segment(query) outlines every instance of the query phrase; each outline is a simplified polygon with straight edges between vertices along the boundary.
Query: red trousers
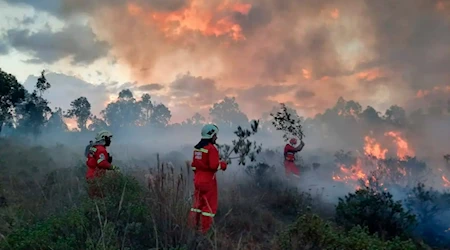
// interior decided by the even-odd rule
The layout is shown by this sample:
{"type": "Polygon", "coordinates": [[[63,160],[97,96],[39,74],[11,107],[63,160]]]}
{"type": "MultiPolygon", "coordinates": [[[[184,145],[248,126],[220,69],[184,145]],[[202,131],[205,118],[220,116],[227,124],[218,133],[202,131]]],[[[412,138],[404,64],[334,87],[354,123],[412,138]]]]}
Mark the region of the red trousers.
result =
{"type": "Polygon", "coordinates": [[[300,175],[300,171],[299,170],[295,164],[294,161],[291,161],[285,160],[284,164],[285,166],[285,172],[286,176],[290,176],[293,175],[298,177],[300,175]]]}
{"type": "Polygon", "coordinates": [[[215,179],[207,183],[195,183],[194,201],[189,216],[189,224],[196,229],[199,229],[202,233],[206,234],[210,228],[214,217],[217,211],[218,203],[218,198],[217,183],[215,179]]]}

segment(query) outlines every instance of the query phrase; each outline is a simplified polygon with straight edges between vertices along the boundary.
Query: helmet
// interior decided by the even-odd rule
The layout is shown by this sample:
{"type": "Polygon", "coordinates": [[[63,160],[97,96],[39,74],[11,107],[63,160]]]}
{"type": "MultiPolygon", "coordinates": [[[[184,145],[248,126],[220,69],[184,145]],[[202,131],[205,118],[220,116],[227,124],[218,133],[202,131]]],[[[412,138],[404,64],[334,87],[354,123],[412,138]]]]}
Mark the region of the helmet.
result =
{"type": "Polygon", "coordinates": [[[295,138],[291,138],[289,142],[290,142],[291,145],[293,145],[297,144],[297,139],[295,138]]]}
{"type": "Polygon", "coordinates": [[[109,131],[103,130],[99,132],[98,132],[95,139],[97,143],[98,142],[102,141],[106,138],[104,137],[111,137],[113,136],[109,131]]]}
{"type": "Polygon", "coordinates": [[[207,124],[205,125],[204,125],[201,131],[201,138],[204,139],[211,139],[214,135],[218,133],[219,129],[218,128],[215,124],[207,124]]]}

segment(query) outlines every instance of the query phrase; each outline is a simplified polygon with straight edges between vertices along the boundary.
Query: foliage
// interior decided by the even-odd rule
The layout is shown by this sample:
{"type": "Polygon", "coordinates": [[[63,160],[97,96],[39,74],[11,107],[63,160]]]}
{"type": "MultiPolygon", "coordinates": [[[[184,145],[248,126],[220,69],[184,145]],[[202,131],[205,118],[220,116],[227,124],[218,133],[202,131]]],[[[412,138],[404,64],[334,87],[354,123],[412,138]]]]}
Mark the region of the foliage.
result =
{"type": "Polygon", "coordinates": [[[37,136],[41,133],[41,129],[44,127],[48,120],[48,118],[51,114],[51,110],[48,105],[49,103],[46,99],[42,97],[43,93],[51,87],[50,83],[46,79],[43,70],[41,75],[38,79],[34,90],[31,94],[27,93],[25,95],[25,102],[24,102],[17,106],[16,111],[19,117],[18,126],[19,131],[37,136]]]}
{"type": "Polygon", "coordinates": [[[239,105],[236,102],[235,97],[230,98],[226,96],[222,101],[214,104],[212,108],[210,108],[209,113],[214,123],[219,125],[219,127],[231,127],[240,126],[248,122],[248,117],[239,109],[239,105]]]}
{"type": "Polygon", "coordinates": [[[316,215],[306,214],[301,216],[283,232],[279,236],[276,240],[279,249],[288,249],[297,250],[311,249],[332,250],[336,249],[343,250],[413,250],[418,248],[409,240],[402,242],[399,238],[395,238],[389,241],[384,241],[374,235],[371,235],[366,229],[359,226],[352,227],[348,232],[343,232],[328,222],[324,221],[316,215]]]}
{"type": "Polygon", "coordinates": [[[78,127],[81,131],[86,130],[86,125],[88,120],[91,116],[91,105],[87,99],[86,97],[80,97],[75,100],[71,102],[70,107],[71,105],[71,109],[68,110],[65,116],[65,117],[70,118],[76,118],[78,127]]]}
{"type": "Polygon", "coordinates": [[[251,123],[251,129],[244,129],[239,125],[234,133],[238,138],[232,141],[232,146],[225,144],[219,146],[221,153],[221,157],[229,163],[231,163],[232,158],[229,157],[233,152],[238,156],[234,159],[239,159],[238,165],[246,165],[246,158],[248,157],[252,163],[256,160],[256,155],[260,153],[263,145],[257,145],[255,141],[253,142],[250,141],[249,138],[254,135],[258,132],[259,120],[253,120],[251,123]]]}
{"type": "Polygon", "coordinates": [[[13,110],[16,105],[22,101],[25,97],[26,90],[24,88],[17,80],[14,76],[5,72],[0,69],[0,134],[2,131],[2,129],[5,123],[11,121],[13,117],[13,110]]]}
{"type": "Polygon", "coordinates": [[[47,129],[51,131],[68,131],[68,127],[66,123],[64,122],[63,117],[63,113],[61,108],[57,108],[54,112],[52,112],[50,117],[46,125],[47,129]]]}
{"type": "Polygon", "coordinates": [[[295,113],[294,115],[292,111],[288,110],[287,106],[283,103],[281,103],[281,110],[274,114],[270,114],[273,118],[272,124],[276,129],[284,132],[283,138],[287,141],[292,136],[300,139],[302,142],[304,137],[303,129],[300,118],[295,113]]]}
{"type": "Polygon", "coordinates": [[[399,201],[395,202],[389,192],[378,192],[372,189],[365,187],[347,195],[344,199],[339,198],[339,202],[336,208],[336,222],[348,230],[357,225],[367,226],[370,233],[378,233],[382,239],[391,239],[395,237],[407,237],[416,224],[416,216],[410,212],[405,210],[399,201]]]}
{"type": "Polygon", "coordinates": [[[151,124],[159,126],[166,127],[170,121],[170,120],[172,116],[170,110],[163,104],[159,104],[155,106],[154,106],[152,114],[150,118],[150,120],[151,124]]]}
{"type": "Polygon", "coordinates": [[[450,234],[448,231],[449,226],[448,221],[448,214],[450,211],[450,194],[446,193],[441,193],[431,188],[427,189],[424,184],[418,183],[409,194],[407,199],[404,202],[406,207],[415,213],[417,217],[418,225],[414,231],[415,235],[422,238],[429,246],[444,248],[450,245],[450,234]]]}

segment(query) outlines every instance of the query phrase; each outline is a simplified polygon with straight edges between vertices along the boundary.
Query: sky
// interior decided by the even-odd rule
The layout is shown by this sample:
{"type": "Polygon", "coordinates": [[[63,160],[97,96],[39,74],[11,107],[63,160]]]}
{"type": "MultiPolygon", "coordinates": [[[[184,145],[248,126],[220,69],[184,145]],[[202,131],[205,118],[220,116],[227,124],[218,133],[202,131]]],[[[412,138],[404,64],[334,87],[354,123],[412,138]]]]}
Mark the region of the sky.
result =
{"type": "Polygon", "coordinates": [[[173,122],[179,122],[198,112],[206,115],[210,106],[227,96],[235,96],[242,110],[254,119],[280,102],[288,103],[304,116],[312,116],[334,105],[339,97],[360,102],[364,106],[370,105],[381,111],[394,104],[412,109],[450,97],[450,0],[295,0],[26,0],[0,0],[0,68],[15,75],[27,88],[32,88],[36,78],[44,68],[52,87],[47,96],[53,107],[69,108],[70,101],[85,95],[93,105],[93,112],[97,113],[124,88],[129,88],[138,96],[148,92],[156,102],[166,104],[172,110],[173,122]]]}

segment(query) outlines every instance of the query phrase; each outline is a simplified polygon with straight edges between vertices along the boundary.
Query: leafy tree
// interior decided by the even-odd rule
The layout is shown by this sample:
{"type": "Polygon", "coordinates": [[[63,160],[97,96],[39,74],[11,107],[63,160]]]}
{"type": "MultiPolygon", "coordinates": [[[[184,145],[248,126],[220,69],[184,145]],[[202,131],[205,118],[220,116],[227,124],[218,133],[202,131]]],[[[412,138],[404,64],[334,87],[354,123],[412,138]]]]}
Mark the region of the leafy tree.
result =
{"type": "Polygon", "coordinates": [[[189,125],[193,126],[205,124],[206,120],[201,114],[197,113],[195,113],[192,117],[187,119],[187,120],[182,123],[184,125],[189,125]]]}
{"type": "Polygon", "coordinates": [[[153,104],[151,100],[151,96],[150,95],[146,93],[147,94],[142,95],[141,100],[139,103],[140,106],[142,110],[141,116],[142,124],[144,125],[148,125],[150,122],[151,116],[154,108],[153,104]]]}
{"type": "Polygon", "coordinates": [[[102,119],[97,117],[98,116],[93,116],[91,119],[92,123],[88,126],[88,130],[93,131],[97,131],[108,128],[108,126],[106,122],[102,119]]]}
{"type": "Polygon", "coordinates": [[[76,118],[78,127],[81,131],[86,130],[86,125],[88,120],[91,116],[91,105],[87,99],[86,97],[79,97],[79,98],[71,102],[70,107],[71,105],[71,109],[68,110],[65,116],[65,117],[70,118],[76,118]]]}
{"type": "Polygon", "coordinates": [[[212,108],[211,107],[209,111],[211,118],[212,116],[212,121],[220,126],[226,126],[230,127],[234,126],[241,125],[248,123],[248,117],[239,109],[239,105],[236,102],[235,97],[230,98],[226,97],[220,102],[214,104],[212,108]]]}
{"type": "Polygon", "coordinates": [[[68,131],[68,127],[66,123],[64,122],[63,117],[63,113],[61,108],[57,108],[51,115],[46,125],[46,126],[48,130],[57,131],[68,131]]]}
{"type": "Polygon", "coordinates": [[[403,127],[407,125],[408,123],[407,117],[406,115],[406,111],[402,108],[396,105],[392,105],[388,110],[386,110],[384,118],[387,121],[391,124],[396,126],[403,127]]]}
{"type": "Polygon", "coordinates": [[[170,111],[168,107],[167,107],[163,104],[159,104],[154,107],[153,112],[151,116],[151,123],[155,125],[160,126],[166,127],[170,121],[170,120],[172,116],[170,111]]]}
{"type": "Polygon", "coordinates": [[[17,80],[14,76],[5,72],[0,69],[0,134],[4,125],[12,120],[13,116],[13,111],[16,105],[22,101],[25,97],[26,90],[24,88],[17,80]]]}
{"type": "Polygon", "coordinates": [[[47,119],[51,114],[51,110],[48,105],[48,101],[42,97],[44,92],[52,86],[47,80],[44,75],[44,71],[42,71],[41,75],[38,79],[36,84],[35,89],[31,94],[27,93],[26,94],[25,102],[17,106],[16,112],[19,116],[19,120],[18,125],[19,131],[26,133],[30,133],[36,136],[40,134],[42,127],[44,127],[47,121],[47,119]]]}
{"type": "Polygon", "coordinates": [[[133,96],[132,92],[128,89],[120,91],[117,101],[108,104],[105,110],[104,109],[101,113],[104,119],[111,127],[118,128],[129,127],[137,124],[141,115],[141,108],[139,104],[133,96]]]}

